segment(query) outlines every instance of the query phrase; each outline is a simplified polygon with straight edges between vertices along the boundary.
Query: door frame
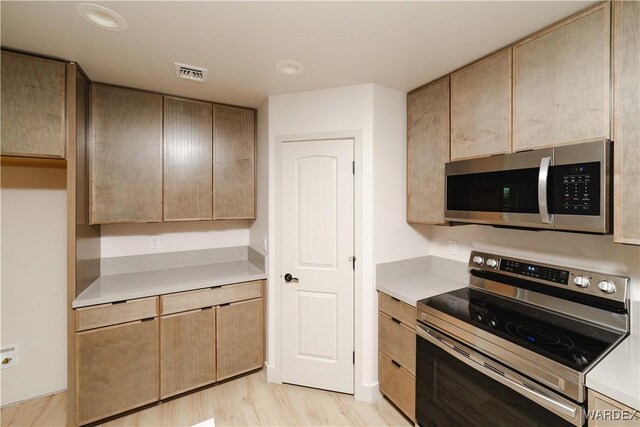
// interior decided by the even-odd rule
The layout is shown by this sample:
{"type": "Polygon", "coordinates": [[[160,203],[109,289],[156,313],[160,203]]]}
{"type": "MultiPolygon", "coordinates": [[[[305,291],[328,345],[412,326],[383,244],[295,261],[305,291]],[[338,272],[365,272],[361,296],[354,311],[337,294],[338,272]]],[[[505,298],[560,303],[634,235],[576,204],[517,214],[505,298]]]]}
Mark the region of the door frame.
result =
{"type": "Polygon", "coordinates": [[[275,136],[275,221],[276,225],[275,236],[275,270],[271,276],[275,291],[275,359],[276,365],[272,376],[269,380],[278,383],[282,383],[282,307],[281,303],[282,293],[282,274],[281,268],[282,250],[281,242],[282,222],[282,144],[286,143],[324,140],[353,139],[355,168],[354,185],[354,254],[357,258],[354,276],[354,309],[353,316],[354,322],[353,329],[355,358],[354,369],[354,396],[356,400],[369,400],[362,388],[362,362],[363,290],[362,270],[363,262],[363,246],[362,242],[363,232],[363,175],[362,171],[363,159],[362,129],[336,132],[280,136],[275,136]]]}

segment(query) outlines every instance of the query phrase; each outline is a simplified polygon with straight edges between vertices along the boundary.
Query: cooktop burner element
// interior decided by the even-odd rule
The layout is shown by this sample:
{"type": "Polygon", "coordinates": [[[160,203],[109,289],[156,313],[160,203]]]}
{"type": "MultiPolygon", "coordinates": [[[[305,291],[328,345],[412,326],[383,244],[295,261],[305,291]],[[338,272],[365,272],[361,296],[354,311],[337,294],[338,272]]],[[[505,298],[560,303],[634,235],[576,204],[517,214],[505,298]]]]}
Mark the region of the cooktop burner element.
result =
{"type": "Polygon", "coordinates": [[[521,338],[535,345],[540,347],[562,351],[572,349],[574,345],[573,341],[560,331],[554,331],[547,328],[541,327],[529,322],[514,321],[506,324],[506,329],[512,336],[521,338]]]}

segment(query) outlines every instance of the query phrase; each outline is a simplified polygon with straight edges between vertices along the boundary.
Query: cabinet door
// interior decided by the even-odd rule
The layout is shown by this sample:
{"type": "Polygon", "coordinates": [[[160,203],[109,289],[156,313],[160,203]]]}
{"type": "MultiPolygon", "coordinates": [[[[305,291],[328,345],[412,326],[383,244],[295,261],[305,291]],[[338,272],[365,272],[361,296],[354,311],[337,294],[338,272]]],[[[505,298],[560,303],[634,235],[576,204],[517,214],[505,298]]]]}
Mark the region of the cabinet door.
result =
{"type": "Polygon", "coordinates": [[[613,3],[614,9],[614,176],[614,242],[640,245],[640,70],[640,2],[628,1],[617,1],[613,3]]]}
{"type": "Polygon", "coordinates": [[[77,415],[79,424],[85,424],[147,404],[157,401],[159,397],[159,372],[158,368],[159,326],[157,319],[141,321],[76,333],[77,390],[77,415]]]}
{"type": "Polygon", "coordinates": [[[53,158],[64,158],[66,141],[65,126],[65,66],[64,62],[43,59],[3,51],[1,57],[1,122],[2,155],[53,158]]]}
{"type": "Polygon", "coordinates": [[[567,143],[610,138],[610,3],[605,3],[576,16],[515,45],[514,53],[514,151],[518,151],[567,143]]]}
{"type": "Polygon", "coordinates": [[[263,300],[261,298],[218,307],[217,312],[217,377],[218,381],[249,371],[261,368],[264,362],[264,334],[263,311],[263,300]]]}
{"type": "Polygon", "coordinates": [[[213,131],[214,135],[214,154],[213,203],[214,219],[255,219],[255,110],[221,106],[215,106],[213,131]]]}
{"type": "Polygon", "coordinates": [[[93,84],[92,89],[91,128],[91,224],[138,222],[158,222],[162,220],[162,140],[163,100],[161,95],[110,86],[93,84]]]}
{"type": "Polygon", "coordinates": [[[161,317],[161,398],[166,398],[176,394],[215,382],[216,378],[215,334],[216,309],[211,308],[161,317]]]}
{"type": "Polygon", "coordinates": [[[408,94],[407,190],[407,221],[419,223],[444,224],[444,210],[445,188],[444,173],[445,163],[449,161],[450,127],[449,78],[448,76],[408,94]]]}
{"type": "Polygon", "coordinates": [[[588,409],[594,416],[588,420],[588,427],[640,427],[640,411],[628,407],[617,401],[593,391],[594,390],[588,390],[588,409]]]}
{"type": "Polygon", "coordinates": [[[489,57],[468,66],[452,74],[451,79],[451,160],[485,156],[510,152],[511,150],[512,48],[507,48],[489,57]]]}
{"type": "Polygon", "coordinates": [[[212,104],[167,97],[164,97],[164,190],[163,199],[164,221],[207,220],[212,220],[212,104]]]}

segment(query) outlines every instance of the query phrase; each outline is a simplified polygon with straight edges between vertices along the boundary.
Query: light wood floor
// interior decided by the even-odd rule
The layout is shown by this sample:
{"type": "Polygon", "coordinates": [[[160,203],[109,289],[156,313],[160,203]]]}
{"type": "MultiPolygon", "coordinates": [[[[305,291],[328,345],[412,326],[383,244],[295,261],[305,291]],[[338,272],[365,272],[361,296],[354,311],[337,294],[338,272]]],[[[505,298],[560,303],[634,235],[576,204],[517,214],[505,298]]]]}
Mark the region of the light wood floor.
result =
{"type": "MultiPolygon", "coordinates": [[[[166,402],[103,424],[104,426],[190,426],[214,418],[216,426],[372,426],[413,426],[384,398],[373,404],[355,401],[352,396],[296,386],[266,383],[262,371],[166,402]]],[[[66,421],[66,396],[64,392],[3,408],[0,413],[2,426],[64,426],[66,421]]]]}

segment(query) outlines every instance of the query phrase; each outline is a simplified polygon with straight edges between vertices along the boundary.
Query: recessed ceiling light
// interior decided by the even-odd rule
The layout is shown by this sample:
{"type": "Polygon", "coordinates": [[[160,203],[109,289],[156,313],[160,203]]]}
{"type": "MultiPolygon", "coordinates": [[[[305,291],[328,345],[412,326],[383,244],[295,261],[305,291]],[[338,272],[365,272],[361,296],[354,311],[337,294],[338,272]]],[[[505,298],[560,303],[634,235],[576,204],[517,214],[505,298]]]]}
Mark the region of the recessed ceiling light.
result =
{"type": "Polygon", "coordinates": [[[277,63],[276,67],[277,71],[283,74],[288,75],[295,75],[300,74],[303,70],[303,66],[300,62],[292,60],[284,60],[277,63]]]}
{"type": "Polygon", "coordinates": [[[79,15],[89,22],[101,28],[111,31],[123,31],[127,28],[127,24],[124,18],[111,10],[101,6],[89,3],[80,3],[77,7],[77,11],[79,15]]]}

